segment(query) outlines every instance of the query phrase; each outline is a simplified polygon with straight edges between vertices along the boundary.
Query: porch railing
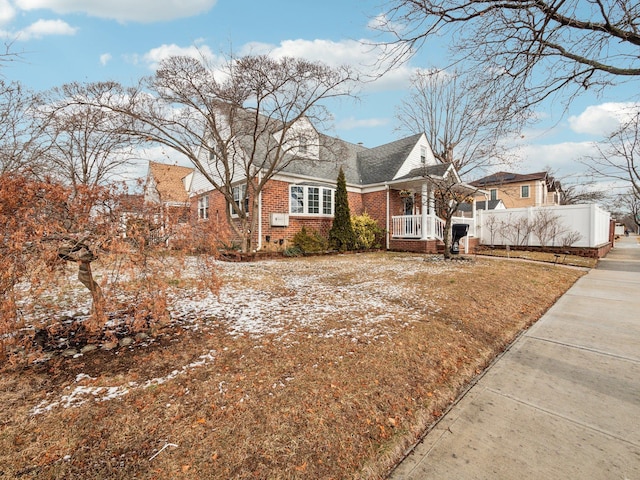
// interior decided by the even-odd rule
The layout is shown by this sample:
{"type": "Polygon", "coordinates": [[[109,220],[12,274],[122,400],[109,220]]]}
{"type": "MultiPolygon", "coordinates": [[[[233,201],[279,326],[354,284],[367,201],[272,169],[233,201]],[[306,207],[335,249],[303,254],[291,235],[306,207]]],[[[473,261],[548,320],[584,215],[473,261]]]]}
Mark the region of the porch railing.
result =
{"type": "Polygon", "coordinates": [[[405,215],[401,216],[392,216],[392,236],[402,238],[422,238],[422,219],[420,215],[405,215]]]}
{"type": "Polygon", "coordinates": [[[423,225],[423,219],[421,215],[404,215],[402,216],[392,216],[392,236],[395,238],[408,238],[412,239],[429,238],[435,238],[442,240],[444,236],[444,221],[433,215],[428,215],[426,225],[423,225]]]}
{"type": "MultiPolygon", "coordinates": [[[[423,225],[423,219],[421,215],[405,215],[401,216],[392,216],[392,238],[399,238],[417,239],[426,238],[434,238],[440,240],[444,240],[444,231],[445,221],[434,215],[428,215],[426,225],[423,225]]],[[[469,235],[472,236],[474,231],[474,225],[475,219],[459,217],[452,217],[452,224],[463,223],[469,224],[469,235]]]]}

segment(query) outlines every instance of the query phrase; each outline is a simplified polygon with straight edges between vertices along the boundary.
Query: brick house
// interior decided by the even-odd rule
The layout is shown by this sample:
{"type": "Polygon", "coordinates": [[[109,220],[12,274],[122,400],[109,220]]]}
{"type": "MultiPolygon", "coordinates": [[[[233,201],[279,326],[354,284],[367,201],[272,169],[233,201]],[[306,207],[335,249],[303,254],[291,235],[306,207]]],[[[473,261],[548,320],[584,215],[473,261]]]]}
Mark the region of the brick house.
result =
{"type": "Polygon", "coordinates": [[[144,204],[150,211],[158,228],[155,235],[159,238],[169,238],[179,233],[189,222],[191,205],[188,190],[188,183],[193,173],[193,168],[150,161],[144,188],[144,204]]]}
{"type": "MultiPolygon", "coordinates": [[[[424,134],[416,134],[372,149],[318,133],[307,120],[303,126],[306,145],[299,144],[292,152],[295,157],[273,175],[263,188],[256,204],[248,191],[246,177],[238,175],[231,186],[235,203],[244,201],[245,212],[258,216],[257,229],[250,233],[250,251],[272,251],[286,249],[293,237],[303,226],[326,237],[333,223],[336,181],[341,166],[346,178],[349,204],[352,215],[368,213],[385,232],[384,247],[388,249],[422,252],[435,252],[442,243],[444,222],[436,216],[434,192],[444,182],[452,183],[470,195],[479,189],[462,183],[452,165],[439,162],[435,157],[424,134]],[[258,204],[257,212],[249,211],[249,205],[258,204]]],[[[191,201],[192,219],[199,224],[208,224],[224,243],[237,241],[227,223],[229,205],[222,193],[214,189],[201,172],[196,170],[191,178],[189,193],[191,201]]]]}
{"type": "MultiPolygon", "coordinates": [[[[560,205],[561,189],[560,182],[556,180],[546,172],[541,172],[526,174],[521,174],[506,172],[498,172],[470,183],[471,185],[489,192],[489,201],[501,200],[506,208],[513,208],[556,205],[560,205]]],[[[479,201],[485,198],[478,198],[479,201]]]]}

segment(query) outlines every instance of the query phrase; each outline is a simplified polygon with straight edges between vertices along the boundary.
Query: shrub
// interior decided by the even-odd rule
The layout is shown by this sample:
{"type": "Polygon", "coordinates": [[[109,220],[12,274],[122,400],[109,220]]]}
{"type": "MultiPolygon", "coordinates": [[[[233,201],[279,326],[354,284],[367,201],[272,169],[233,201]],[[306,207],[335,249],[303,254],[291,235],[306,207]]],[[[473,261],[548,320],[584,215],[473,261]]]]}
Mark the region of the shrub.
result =
{"type": "Polygon", "coordinates": [[[292,240],[293,245],[298,248],[304,253],[311,253],[325,251],[327,250],[328,244],[327,240],[314,230],[308,233],[304,226],[300,231],[295,234],[292,240]]]}
{"type": "Polygon", "coordinates": [[[283,251],[283,255],[286,257],[298,257],[303,255],[303,251],[298,247],[296,246],[292,246],[287,248],[283,251]]]}
{"type": "Polygon", "coordinates": [[[329,233],[329,241],[332,247],[340,251],[350,250],[354,248],[355,236],[352,225],[347,193],[345,176],[342,168],[340,168],[337,180],[337,185],[335,197],[335,213],[333,223],[329,233]]]}
{"type": "Polygon", "coordinates": [[[383,230],[378,225],[376,221],[366,212],[361,215],[352,216],[351,220],[355,236],[355,249],[367,249],[380,248],[383,235],[383,230]]]}

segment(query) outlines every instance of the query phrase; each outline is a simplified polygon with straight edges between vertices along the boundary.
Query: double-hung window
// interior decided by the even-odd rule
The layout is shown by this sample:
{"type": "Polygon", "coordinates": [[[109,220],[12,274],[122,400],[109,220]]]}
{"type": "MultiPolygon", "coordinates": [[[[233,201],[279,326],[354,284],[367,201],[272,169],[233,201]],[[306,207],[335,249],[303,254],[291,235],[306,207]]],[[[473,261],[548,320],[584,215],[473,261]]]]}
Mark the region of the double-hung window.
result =
{"type": "Polygon", "coordinates": [[[329,187],[292,185],[290,188],[290,213],[296,215],[325,215],[329,216],[334,214],[335,190],[329,187]]]}
{"type": "MultiPolygon", "coordinates": [[[[241,184],[232,188],[233,199],[238,210],[244,201],[243,210],[246,215],[249,211],[249,199],[247,193],[247,184],[241,184]]],[[[234,206],[230,206],[232,216],[237,217],[238,213],[234,206]]]]}
{"type": "Polygon", "coordinates": [[[530,194],[529,187],[529,185],[524,185],[522,186],[521,187],[521,198],[529,198],[530,194]]]}
{"type": "Polygon", "coordinates": [[[209,218],[209,195],[205,195],[198,198],[198,218],[204,220],[205,220],[209,218]]]}
{"type": "Polygon", "coordinates": [[[497,200],[497,189],[491,189],[490,192],[490,200],[494,201],[497,200]]]}

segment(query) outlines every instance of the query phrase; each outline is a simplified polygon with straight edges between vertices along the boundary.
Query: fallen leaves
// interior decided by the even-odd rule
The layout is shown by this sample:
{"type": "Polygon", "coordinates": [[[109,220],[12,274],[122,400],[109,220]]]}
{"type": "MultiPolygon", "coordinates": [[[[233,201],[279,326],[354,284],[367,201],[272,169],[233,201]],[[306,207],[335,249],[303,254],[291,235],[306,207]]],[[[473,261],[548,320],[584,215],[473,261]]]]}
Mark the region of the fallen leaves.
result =
{"type": "MultiPolygon", "coordinates": [[[[414,273],[428,262],[417,262],[408,255],[385,255],[358,257],[356,263],[337,257],[328,262],[303,259],[254,265],[231,265],[226,273],[251,274],[245,285],[266,289],[262,299],[271,298],[267,288],[281,289],[283,278],[295,279],[306,301],[326,301],[324,288],[310,296],[319,283],[340,283],[344,306],[303,322],[305,307],[291,302],[290,322],[278,324],[275,333],[246,331],[241,335],[231,319],[215,318],[215,327],[201,333],[209,323],[204,319],[197,330],[184,330],[181,336],[169,336],[155,346],[123,352],[124,356],[85,356],[86,369],[73,369],[73,360],[62,360],[48,373],[46,367],[0,374],[0,403],[17,406],[0,412],[4,432],[0,439],[0,463],[9,476],[32,465],[49,451],[51,461],[73,452],[73,461],[42,465],[37,478],[109,478],[120,480],[131,478],[349,478],[361,476],[364,468],[383,478],[391,460],[379,452],[400,451],[449,406],[458,393],[523,327],[537,318],[581,273],[558,268],[550,272],[533,265],[494,261],[467,265],[438,273],[431,269],[417,281],[414,273]],[[99,379],[80,378],[84,385],[101,386],[125,385],[134,380],[139,386],[154,378],[165,379],[110,401],[83,404],[72,410],[54,409],[33,419],[27,409],[44,398],[44,388],[51,393],[47,401],[54,401],[65,385],[74,388],[79,372],[99,379]],[[375,287],[379,299],[396,301],[385,306],[389,317],[367,316],[367,304],[360,304],[362,289],[375,287]],[[408,323],[391,317],[394,312],[411,313],[423,319],[408,323]],[[447,274],[456,274],[455,290],[447,290],[447,274]],[[537,276],[541,290],[532,291],[527,278],[537,276]],[[263,283],[264,275],[284,272],[279,277],[263,283]],[[369,318],[378,334],[366,335],[369,318]],[[339,277],[351,270],[349,282],[339,277]],[[196,368],[181,368],[201,361],[196,368]],[[355,305],[355,318],[347,309],[355,305]],[[200,359],[205,351],[212,356],[200,359]]],[[[274,320],[285,317],[278,301],[274,320]]],[[[268,309],[250,312],[271,319],[268,309]]],[[[238,277],[237,290],[246,283],[244,277],[238,277]]]]}

